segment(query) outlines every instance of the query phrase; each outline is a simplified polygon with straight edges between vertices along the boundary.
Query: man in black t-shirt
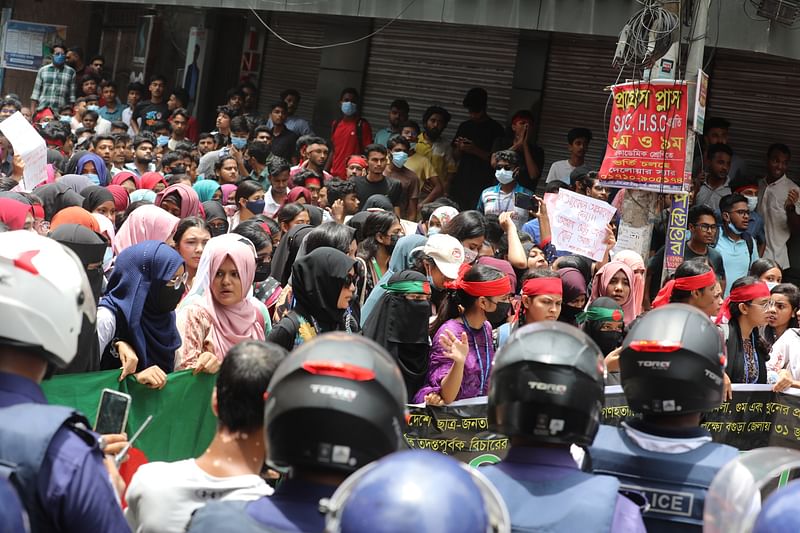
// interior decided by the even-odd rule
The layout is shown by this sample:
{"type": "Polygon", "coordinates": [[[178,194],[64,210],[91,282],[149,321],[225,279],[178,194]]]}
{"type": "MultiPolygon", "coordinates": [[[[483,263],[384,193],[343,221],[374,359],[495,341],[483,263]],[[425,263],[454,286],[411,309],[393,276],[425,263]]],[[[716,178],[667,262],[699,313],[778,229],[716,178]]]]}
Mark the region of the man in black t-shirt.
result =
{"type": "Polygon", "coordinates": [[[526,110],[520,110],[515,113],[511,121],[511,126],[509,134],[501,138],[496,139],[492,148],[492,154],[504,150],[512,150],[516,152],[520,162],[518,174],[515,179],[522,186],[535,191],[542,173],[545,156],[544,150],[538,145],[533,142],[533,114],[526,110]]]}
{"type": "Polygon", "coordinates": [[[168,106],[164,98],[164,92],[166,84],[166,78],[161,75],[155,75],[151,77],[149,86],[150,96],[150,100],[141,102],[137,105],[132,114],[131,127],[137,135],[141,131],[154,131],[155,124],[167,120],[169,116],[169,111],[168,106]]]}
{"type": "Polygon", "coordinates": [[[372,144],[366,147],[365,151],[368,167],[368,173],[364,176],[355,176],[350,179],[354,182],[361,209],[363,210],[367,200],[371,196],[377,194],[388,196],[395,210],[399,217],[399,208],[402,191],[401,183],[396,180],[383,175],[388,163],[388,150],[384,145],[372,144]]]}
{"type": "Polygon", "coordinates": [[[460,124],[453,142],[455,157],[459,162],[456,174],[449,186],[449,196],[459,204],[462,210],[474,209],[483,190],[496,183],[493,170],[490,164],[491,152],[495,139],[502,137],[504,132],[502,125],[488,116],[486,112],[488,100],[488,93],[483,88],[473,88],[468,91],[463,101],[463,105],[469,112],[470,119],[460,124]]]}

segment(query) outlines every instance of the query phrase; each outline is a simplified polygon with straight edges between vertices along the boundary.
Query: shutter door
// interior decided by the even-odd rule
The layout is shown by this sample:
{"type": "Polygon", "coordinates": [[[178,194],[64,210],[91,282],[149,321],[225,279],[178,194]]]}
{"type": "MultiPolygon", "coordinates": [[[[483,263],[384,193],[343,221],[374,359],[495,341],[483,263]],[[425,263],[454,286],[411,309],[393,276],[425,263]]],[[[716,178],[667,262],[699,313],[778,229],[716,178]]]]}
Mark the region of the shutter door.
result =
{"type": "MultiPolygon", "coordinates": [[[[269,33],[261,71],[258,111],[265,116],[268,112],[268,107],[279,99],[280,92],[288,88],[294,88],[301,94],[301,101],[296,115],[309,119],[313,116],[317,87],[321,50],[311,50],[290,46],[269,33]]],[[[300,44],[314,46],[323,44],[323,33],[326,19],[322,17],[315,17],[299,14],[273,14],[270,24],[277,33],[290,41],[300,44]]]]}
{"type": "MultiPolygon", "coordinates": [[[[453,116],[445,135],[452,137],[460,123],[468,118],[461,104],[466,91],[477,86],[485,88],[489,95],[488,112],[492,118],[504,124],[509,111],[519,34],[518,30],[499,30],[480,27],[446,24],[399,21],[372,37],[364,85],[363,116],[369,120],[375,132],[386,127],[389,105],[394,99],[401,98],[408,100],[411,109],[410,118],[419,123],[425,108],[435,104],[445,107],[453,116]]],[[[384,24],[386,20],[375,20],[375,28],[384,24]]]]}
{"type": "MultiPolygon", "coordinates": [[[[765,170],[766,150],[770,144],[779,142],[787,145],[795,153],[800,153],[800,129],[797,124],[800,113],[800,100],[797,96],[800,85],[800,61],[762,54],[729,50],[717,50],[710,78],[709,99],[706,117],[723,117],[731,122],[729,142],[735,153],[747,161],[750,173],[762,176],[765,170]]],[[[796,176],[800,170],[800,159],[796,156],[791,160],[789,176],[796,176]]]]}
{"type": "Polygon", "coordinates": [[[586,156],[587,165],[599,169],[605,149],[608,125],[607,118],[604,119],[606,103],[610,94],[605,88],[614,84],[620,71],[611,66],[617,39],[597,36],[582,36],[567,34],[553,34],[551,42],[544,83],[542,106],[537,142],[544,149],[546,158],[541,181],[543,185],[551,164],[556,161],[568,158],[566,134],[572,127],[587,127],[593,132],[593,139],[586,156]]]}

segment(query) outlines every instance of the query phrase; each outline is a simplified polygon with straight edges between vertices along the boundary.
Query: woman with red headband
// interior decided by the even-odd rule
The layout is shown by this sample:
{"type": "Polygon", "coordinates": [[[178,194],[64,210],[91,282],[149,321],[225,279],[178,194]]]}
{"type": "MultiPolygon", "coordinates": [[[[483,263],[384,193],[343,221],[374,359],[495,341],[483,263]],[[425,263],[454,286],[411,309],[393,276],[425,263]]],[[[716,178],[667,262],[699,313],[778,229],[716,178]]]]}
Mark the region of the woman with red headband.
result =
{"type": "Polygon", "coordinates": [[[694,306],[710,317],[716,316],[719,312],[721,300],[721,288],[717,291],[718,281],[716,275],[709,265],[703,259],[694,259],[683,262],[676,270],[674,279],[666,283],[652,303],[653,308],[672,303],[684,303],[694,306]]]}
{"type": "Polygon", "coordinates": [[[450,291],[443,302],[436,320],[431,327],[433,334],[429,368],[425,380],[425,384],[415,395],[415,402],[450,403],[457,400],[486,395],[488,391],[489,379],[494,353],[491,325],[487,320],[487,314],[495,311],[501,302],[506,302],[512,290],[510,281],[507,275],[491,267],[479,264],[471,267],[463,265],[456,280],[445,285],[450,291]]]}
{"type": "Polygon", "coordinates": [[[559,274],[548,269],[536,269],[527,271],[522,280],[522,294],[518,316],[518,320],[513,324],[504,324],[498,329],[497,341],[498,347],[504,344],[515,327],[548,320],[556,321],[561,314],[563,299],[563,283],[559,274]]]}
{"type": "Polygon", "coordinates": [[[766,384],[767,380],[766,362],[769,357],[769,349],[760,334],[758,328],[767,324],[769,310],[771,303],[770,291],[766,284],[751,276],[747,276],[737,280],[733,283],[729,297],[723,302],[722,311],[717,318],[718,325],[727,317],[729,322],[721,326],[726,340],[727,358],[726,372],[732,383],[766,384]]]}

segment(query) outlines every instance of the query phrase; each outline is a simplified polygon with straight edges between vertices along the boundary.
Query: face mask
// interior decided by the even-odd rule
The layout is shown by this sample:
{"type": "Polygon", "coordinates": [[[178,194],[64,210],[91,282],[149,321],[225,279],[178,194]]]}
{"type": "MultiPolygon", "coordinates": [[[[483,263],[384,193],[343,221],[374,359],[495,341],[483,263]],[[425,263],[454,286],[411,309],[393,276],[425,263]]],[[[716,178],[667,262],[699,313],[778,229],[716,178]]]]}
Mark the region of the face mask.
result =
{"type": "Polygon", "coordinates": [[[71,123],[72,117],[73,116],[67,115],[60,115],[59,120],[64,123],[68,123],[67,124],[71,123]]]}
{"type": "Polygon", "coordinates": [[[167,145],[169,141],[169,137],[165,135],[159,135],[157,138],[157,146],[162,147],[167,145]]]}
{"type": "Polygon", "coordinates": [[[176,166],[172,168],[171,174],[182,174],[186,173],[186,168],[183,166],[176,166]]]}
{"type": "Polygon", "coordinates": [[[621,346],[623,339],[623,333],[616,331],[604,331],[595,333],[592,337],[601,349],[606,356],[607,354],[621,346]]]}
{"type": "Polygon", "coordinates": [[[582,308],[574,307],[566,304],[562,305],[560,314],[557,320],[569,324],[574,324],[576,318],[578,314],[582,312],[582,308]]]}
{"type": "Polygon", "coordinates": [[[730,231],[736,235],[741,235],[745,232],[744,231],[737,229],[733,224],[733,223],[728,222],[727,226],[730,231]]]}
{"type": "Polygon", "coordinates": [[[342,102],[341,106],[341,110],[343,114],[347,116],[351,116],[356,113],[357,109],[357,105],[353,102],[342,102]]]}
{"type": "Polygon", "coordinates": [[[252,213],[256,215],[262,214],[265,206],[265,200],[260,200],[256,201],[247,201],[245,205],[246,209],[248,209],[252,213]]]}
{"type": "Polygon", "coordinates": [[[392,234],[394,235],[390,235],[390,244],[386,245],[384,245],[389,253],[391,254],[391,253],[394,249],[401,235],[397,234],[392,234]]]}
{"type": "Polygon", "coordinates": [[[263,282],[269,277],[271,269],[271,263],[264,263],[262,260],[257,266],[255,271],[254,282],[263,282]]]}
{"type": "Polygon", "coordinates": [[[210,227],[210,233],[212,237],[216,237],[221,235],[225,235],[227,232],[227,225],[220,227],[210,227]]]}
{"type": "Polygon", "coordinates": [[[780,283],[774,282],[765,282],[765,283],[770,291],[780,283]]]}
{"type": "Polygon", "coordinates": [[[168,286],[162,280],[160,287],[154,292],[152,288],[148,296],[148,300],[146,304],[153,312],[160,314],[165,314],[174,311],[183,294],[183,286],[177,290],[173,287],[168,286]]]}
{"type": "Polygon", "coordinates": [[[54,64],[59,66],[64,64],[66,60],[66,58],[64,54],[54,54],[52,59],[54,64]]]}
{"type": "Polygon", "coordinates": [[[511,183],[514,180],[513,171],[509,169],[496,169],[495,176],[498,182],[503,185],[511,183]]]}
{"type": "Polygon", "coordinates": [[[758,198],[756,197],[747,196],[746,199],[747,197],[748,210],[752,212],[756,210],[757,205],[758,201],[758,198]]]}
{"type": "Polygon", "coordinates": [[[392,152],[392,159],[393,163],[396,167],[400,168],[404,167],[407,160],[409,156],[406,152],[392,152]]]}
{"type": "Polygon", "coordinates": [[[97,111],[99,110],[99,106],[97,105],[91,104],[93,105],[87,105],[86,109],[89,111],[97,111]]]}
{"type": "Polygon", "coordinates": [[[231,139],[231,143],[235,148],[240,150],[242,149],[246,146],[247,142],[247,138],[241,137],[233,137],[232,135],[231,139]]]}
{"type": "Polygon", "coordinates": [[[464,263],[471,264],[476,260],[478,256],[477,252],[470,249],[465,249],[464,252],[464,263]]]}
{"type": "Polygon", "coordinates": [[[113,250],[111,247],[107,247],[103,258],[103,270],[107,270],[110,265],[113,258],[113,250]]]}
{"type": "Polygon", "coordinates": [[[428,228],[427,236],[429,237],[440,233],[441,231],[441,227],[437,226],[432,226],[428,228]]]}
{"type": "Polygon", "coordinates": [[[91,180],[94,185],[99,185],[99,176],[96,174],[92,173],[90,174],[85,174],[84,176],[89,179],[91,180]]]}
{"type": "Polygon", "coordinates": [[[503,324],[506,323],[511,305],[510,302],[501,302],[497,304],[497,308],[493,311],[486,313],[486,317],[494,329],[495,328],[499,327],[503,324]]]}

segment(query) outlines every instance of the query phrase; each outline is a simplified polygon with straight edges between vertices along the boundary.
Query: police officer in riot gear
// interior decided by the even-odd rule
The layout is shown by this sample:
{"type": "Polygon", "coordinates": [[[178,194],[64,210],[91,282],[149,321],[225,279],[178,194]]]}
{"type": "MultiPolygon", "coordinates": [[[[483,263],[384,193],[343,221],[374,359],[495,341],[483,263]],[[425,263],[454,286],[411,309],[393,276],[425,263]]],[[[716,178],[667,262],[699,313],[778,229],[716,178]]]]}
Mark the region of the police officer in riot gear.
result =
{"type": "Polygon", "coordinates": [[[650,311],[635,323],[624,341],[620,357],[621,382],[630,409],[642,416],[619,427],[603,426],[589,451],[594,472],[616,476],[624,488],[641,492],[648,498],[649,508],[643,516],[649,532],[681,531],[701,531],[704,502],[708,488],[718,470],[739,454],[735,448],[713,442],[710,434],[700,426],[702,413],[718,408],[723,398],[723,375],[726,361],[720,332],[704,313],[687,304],[670,304],[650,311]]]}
{"type": "Polygon", "coordinates": [[[589,446],[598,430],[604,401],[604,355],[597,345],[582,331],[565,323],[548,321],[527,325],[517,330],[497,354],[493,365],[488,398],[488,419],[491,429],[510,437],[511,447],[506,458],[499,464],[481,468],[481,472],[495,485],[508,506],[513,530],[565,532],[645,531],[638,505],[618,493],[620,483],[613,477],[581,472],[570,452],[571,445],[589,446]]]}
{"type": "Polygon", "coordinates": [[[280,364],[266,389],[265,428],[269,466],[288,473],[272,495],[250,502],[214,502],[197,511],[190,522],[189,529],[192,533],[226,531],[249,532],[277,531],[286,532],[323,531],[324,516],[319,509],[319,501],[331,497],[339,484],[350,474],[367,464],[399,449],[404,441],[402,432],[407,394],[402,376],[392,357],[378,344],[368,338],[335,332],[321,335],[297,348],[280,364]]]}

